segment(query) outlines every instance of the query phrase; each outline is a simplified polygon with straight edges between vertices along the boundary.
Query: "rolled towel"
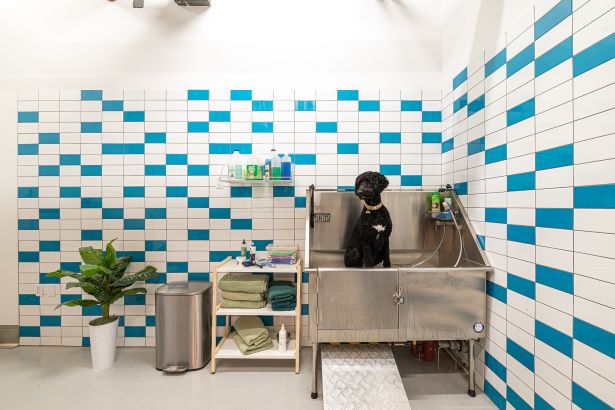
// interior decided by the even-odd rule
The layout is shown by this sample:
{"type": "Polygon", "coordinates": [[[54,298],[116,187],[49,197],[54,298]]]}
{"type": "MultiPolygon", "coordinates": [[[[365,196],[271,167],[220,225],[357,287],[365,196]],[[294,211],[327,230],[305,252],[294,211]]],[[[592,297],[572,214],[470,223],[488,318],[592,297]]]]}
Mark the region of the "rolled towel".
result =
{"type": "Polygon", "coordinates": [[[237,332],[233,332],[231,336],[232,336],[235,343],[243,355],[247,355],[256,353],[262,351],[267,350],[273,347],[273,342],[269,336],[266,341],[258,345],[248,346],[238,334],[237,332]]]}
{"type": "Polygon", "coordinates": [[[233,325],[237,333],[245,343],[247,346],[257,346],[265,342],[269,339],[269,331],[265,327],[261,319],[257,316],[239,316],[233,325]]]}
{"type": "Polygon", "coordinates": [[[269,278],[269,276],[264,274],[229,273],[221,278],[218,282],[219,290],[226,291],[254,293],[264,293],[267,289],[269,278]]]}
{"type": "Polygon", "coordinates": [[[221,297],[228,300],[247,301],[257,301],[259,302],[265,299],[265,293],[255,293],[241,292],[225,291],[221,291],[221,297]]]}
{"type": "Polygon", "coordinates": [[[259,301],[253,301],[231,300],[226,299],[222,298],[220,305],[223,308],[233,308],[254,309],[258,309],[263,307],[267,304],[265,300],[259,301]]]}

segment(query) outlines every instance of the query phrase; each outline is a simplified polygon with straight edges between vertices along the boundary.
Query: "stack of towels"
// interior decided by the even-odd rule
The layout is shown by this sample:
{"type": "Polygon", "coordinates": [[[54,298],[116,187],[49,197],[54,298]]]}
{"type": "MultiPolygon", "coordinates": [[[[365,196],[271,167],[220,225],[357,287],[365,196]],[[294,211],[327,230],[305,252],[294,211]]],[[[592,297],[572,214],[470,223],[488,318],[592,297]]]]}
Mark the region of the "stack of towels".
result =
{"type": "Polygon", "coordinates": [[[248,355],[272,348],[273,347],[273,343],[267,329],[260,318],[256,316],[241,316],[234,322],[234,327],[235,331],[232,334],[233,340],[243,355],[248,355]]]}
{"type": "Polygon", "coordinates": [[[272,281],[269,286],[268,297],[272,305],[272,310],[277,311],[288,311],[296,309],[296,289],[290,281],[272,281]]]}
{"type": "Polygon", "coordinates": [[[291,247],[277,246],[269,245],[267,249],[268,251],[268,262],[274,266],[279,265],[294,265],[296,262],[297,249],[291,247]]]}
{"type": "Polygon", "coordinates": [[[269,276],[264,274],[252,274],[230,273],[221,278],[217,285],[221,291],[222,300],[221,301],[221,307],[226,308],[240,308],[257,309],[266,306],[266,293],[268,285],[269,276]]]}

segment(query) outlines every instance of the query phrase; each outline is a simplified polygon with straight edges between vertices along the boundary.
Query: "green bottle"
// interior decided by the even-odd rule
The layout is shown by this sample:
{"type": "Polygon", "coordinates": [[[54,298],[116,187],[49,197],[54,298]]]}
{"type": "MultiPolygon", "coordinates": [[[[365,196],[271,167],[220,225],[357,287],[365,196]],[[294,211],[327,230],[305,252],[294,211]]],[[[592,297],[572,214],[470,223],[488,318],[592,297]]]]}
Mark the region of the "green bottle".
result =
{"type": "Polygon", "coordinates": [[[438,191],[435,191],[432,195],[431,199],[432,205],[432,212],[440,212],[441,208],[441,199],[440,195],[438,191]]]}
{"type": "Polygon", "coordinates": [[[245,257],[246,257],[247,246],[246,243],[245,238],[242,242],[240,250],[240,256],[245,257]]]}

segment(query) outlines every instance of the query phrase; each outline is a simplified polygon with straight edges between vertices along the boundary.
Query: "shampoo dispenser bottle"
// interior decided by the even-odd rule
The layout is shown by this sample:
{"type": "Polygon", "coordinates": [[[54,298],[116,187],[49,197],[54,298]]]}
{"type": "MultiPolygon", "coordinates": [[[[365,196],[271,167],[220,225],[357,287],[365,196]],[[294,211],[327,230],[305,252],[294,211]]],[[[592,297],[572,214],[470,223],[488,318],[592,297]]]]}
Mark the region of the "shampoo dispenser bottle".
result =
{"type": "Polygon", "coordinates": [[[438,191],[437,191],[432,194],[431,200],[432,202],[432,210],[431,208],[432,213],[435,213],[440,212],[441,208],[441,199],[440,195],[438,191]]]}
{"type": "Polygon", "coordinates": [[[279,332],[279,343],[278,347],[280,352],[286,352],[287,348],[287,332],[283,323],[279,332]]]}
{"type": "Polygon", "coordinates": [[[235,179],[239,180],[244,179],[243,164],[242,157],[238,150],[235,150],[235,151],[233,155],[237,154],[235,163],[234,161],[235,173],[235,179]]]}
{"type": "Polygon", "coordinates": [[[271,152],[270,164],[271,168],[271,179],[276,180],[282,179],[281,178],[282,171],[281,170],[282,162],[275,149],[272,149],[271,152]]]}
{"type": "Polygon", "coordinates": [[[228,175],[229,179],[241,179],[241,158],[238,150],[235,150],[231,156],[228,166],[228,175]],[[239,165],[239,173],[237,173],[237,165],[239,165]]]}
{"type": "Polygon", "coordinates": [[[292,168],[291,163],[291,159],[289,155],[285,154],[281,161],[281,178],[284,180],[290,180],[291,178],[291,170],[292,168]]]}
{"type": "Polygon", "coordinates": [[[268,180],[272,179],[271,176],[271,155],[267,155],[265,158],[263,169],[263,178],[264,180],[268,180]]]}

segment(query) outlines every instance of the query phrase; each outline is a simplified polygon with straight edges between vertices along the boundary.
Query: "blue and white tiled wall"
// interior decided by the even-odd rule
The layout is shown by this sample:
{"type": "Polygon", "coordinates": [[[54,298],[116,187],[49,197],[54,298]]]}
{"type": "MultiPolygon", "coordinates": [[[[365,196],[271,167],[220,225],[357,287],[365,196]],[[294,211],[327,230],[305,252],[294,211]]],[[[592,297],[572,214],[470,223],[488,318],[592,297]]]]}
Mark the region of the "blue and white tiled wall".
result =
{"type": "MultiPolygon", "coordinates": [[[[238,252],[242,239],[254,240],[259,251],[272,241],[304,244],[305,189],[311,184],[329,188],[353,186],[356,175],[364,170],[379,170],[389,176],[392,187],[438,187],[441,181],[441,92],[338,90],[331,91],[203,90],[37,90],[20,92],[18,104],[19,290],[21,344],[88,345],[87,321],[100,313],[98,308],[55,308],[57,303],[78,297],[79,289],[65,290],[58,279],[45,278],[45,273],[61,268],[76,270],[80,260],[77,250],[82,246],[100,247],[107,241],[118,237],[117,248],[133,258],[133,271],[151,263],[162,273],[159,280],[148,285],[149,295],[132,296],[112,308],[121,317],[120,344],[131,346],[153,345],[155,326],[153,289],[168,280],[207,280],[215,262],[238,252]],[[245,154],[269,151],[274,146],[280,153],[291,153],[297,168],[294,186],[253,187],[218,185],[218,178],[233,149],[245,154]]],[[[303,311],[307,315],[307,296],[305,292],[303,311]]],[[[308,336],[306,319],[303,334],[306,342],[308,336]]]]}
{"type": "Polygon", "coordinates": [[[535,409],[607,409],[615,406],[615,192],[615,2],[597,0],[585,1],[551,1],[552,9],[538,11],[522,32],[508,33],[505,46],[464,67],[448,86],[443,101],[443,183],[456,183],[496,272],[488,281],[489,326],[485,353],[479,371],[486,393],[499,408],[535,409]]]}

